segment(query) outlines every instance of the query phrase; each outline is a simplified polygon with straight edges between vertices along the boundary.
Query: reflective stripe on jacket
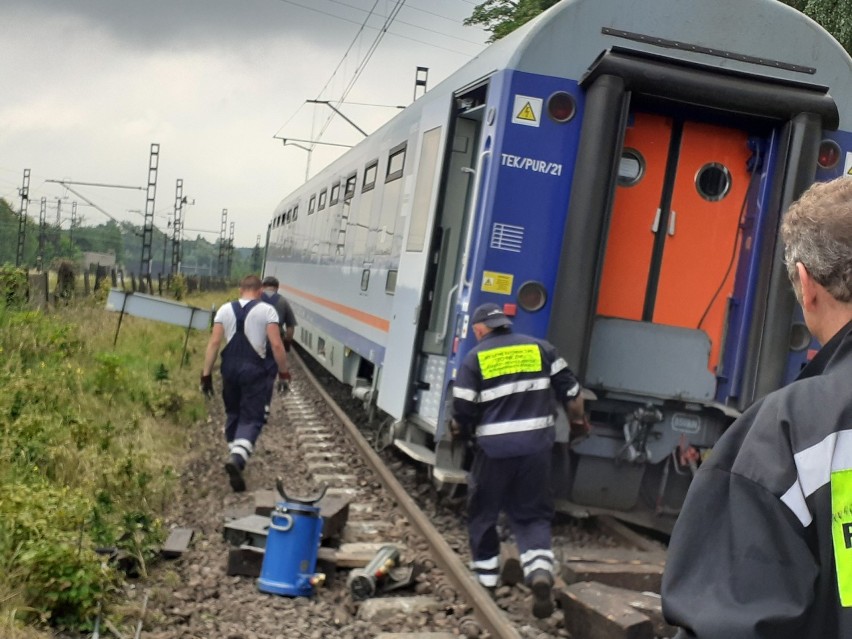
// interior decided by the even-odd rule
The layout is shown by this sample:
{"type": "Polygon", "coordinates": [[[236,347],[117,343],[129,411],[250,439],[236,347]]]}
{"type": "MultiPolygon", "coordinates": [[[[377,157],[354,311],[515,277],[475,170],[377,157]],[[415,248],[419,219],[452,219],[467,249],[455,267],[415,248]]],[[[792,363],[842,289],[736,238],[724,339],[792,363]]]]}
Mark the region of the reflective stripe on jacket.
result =
{"type": "Polygon", "coordinates": [[[663,582],[663,610],[669,622],[684,628],[677,637],[707,639],[838,639],[852,636],[852,321],[823,347],[794,383],[771,394],[753,406],[728,429],[694,479],[671,539],[663,582]]]}
{"type": "Polygon", "coordinates": [[[477,442],[484,453],[492,457],[509,457],[530,454],[551,446],[554,440],[555,396],[565,401],[576,396],[580,387],[575,377],[553,346],[541,340],[506,330],[496,330],[485,335],[479,344],[466,355],[458,372],[453,391],[453,417],[468,434],[475,434],[477,442]]]}

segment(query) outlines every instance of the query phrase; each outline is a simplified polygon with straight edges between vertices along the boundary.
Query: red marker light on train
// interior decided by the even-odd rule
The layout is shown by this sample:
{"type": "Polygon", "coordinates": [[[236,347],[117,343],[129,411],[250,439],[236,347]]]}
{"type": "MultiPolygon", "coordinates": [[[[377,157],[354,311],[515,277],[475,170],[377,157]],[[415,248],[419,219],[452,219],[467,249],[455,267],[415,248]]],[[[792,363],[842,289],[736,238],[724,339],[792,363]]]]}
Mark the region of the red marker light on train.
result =
{"type": "Polygon", "coordinates": [[[564,123],[570,121],[576,113],[576,104],[574,99],[569,93],[559,91],[550,96],[547,102],[547,107],[548,115],[555,121],[559,123],[564,123]]]}
{"type": "Polygon", "coordinates": [[[824,169],[830,169],[835,167],[839,162],[841,155],[841,151],[839,145],[832,140],[823,140],[820,144],[818,158],[817,162],[819,166],[824,169]]]}

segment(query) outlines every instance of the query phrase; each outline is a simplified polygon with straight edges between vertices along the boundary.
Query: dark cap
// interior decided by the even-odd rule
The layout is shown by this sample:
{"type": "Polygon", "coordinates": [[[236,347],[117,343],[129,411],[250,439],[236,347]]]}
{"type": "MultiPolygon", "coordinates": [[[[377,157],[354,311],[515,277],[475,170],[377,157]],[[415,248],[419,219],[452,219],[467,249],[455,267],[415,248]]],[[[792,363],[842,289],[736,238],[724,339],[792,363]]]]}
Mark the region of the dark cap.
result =
{"type": "Polygon", "coordinates": [[[263,287],[272,287],[279,288],[279,280],[273,276],[268,276],[263,279],[262,284],[263,287]]]}
{"type": "Polygon", "coordinates": [[[493,303],[485,303],[476,308],[472,316],[471,324],[475,324],[482,323],[491,328],[507,327],[512,325],[512,321],[505,315],[501,307],[493,303]]]}

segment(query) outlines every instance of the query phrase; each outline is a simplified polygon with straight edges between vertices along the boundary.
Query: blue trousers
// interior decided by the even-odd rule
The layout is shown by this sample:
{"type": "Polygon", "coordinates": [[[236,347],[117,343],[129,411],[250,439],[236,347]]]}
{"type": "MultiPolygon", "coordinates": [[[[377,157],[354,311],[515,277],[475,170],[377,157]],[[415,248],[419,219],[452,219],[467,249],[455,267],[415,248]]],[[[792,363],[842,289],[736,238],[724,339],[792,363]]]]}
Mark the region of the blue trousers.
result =
{"type": "Polygon", "coordinates": [[[549,447],[541,451],[527,456],[504,458],[489,458],[480,449],[476,450],[468,481],[468,531],[474,569],[482,585],[495,586],[497,581],[500,542],[496,526],[501,511],[506,513],[511,529],[516,539],[525,575],[541,567],[553,573],[553,555],[551,549],[551,524],[554,514],[554,508],[551,481],[551,451],[549,447]]]}
{"type": "Polygon", "coordinates": [[[241,457],[244,465],[253,451],[264,424],[264,407],[268,398],[268,376],[265,367],[248,363],[239,363],[234,367],[238,370],[230,371],[226,376],[223,372],[223,395],[226,417],[224,434],[231,453],[241,457]]]}

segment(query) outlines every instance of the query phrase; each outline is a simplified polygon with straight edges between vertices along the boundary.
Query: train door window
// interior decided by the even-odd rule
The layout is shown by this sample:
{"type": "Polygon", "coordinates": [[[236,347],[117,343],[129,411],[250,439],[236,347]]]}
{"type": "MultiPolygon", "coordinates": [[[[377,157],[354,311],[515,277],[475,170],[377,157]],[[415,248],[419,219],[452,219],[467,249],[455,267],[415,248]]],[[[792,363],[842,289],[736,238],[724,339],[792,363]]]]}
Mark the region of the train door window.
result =
{"type": "Polygon", "coordinates": [[[731,174],[727,167],[719,163],[713,162],[706,164],[700,168],[696,175],[695,180],[696,189],[701,197],[708,201],[715,202],[723,199],[728,193],[731,187],[731,174]]]}
{"type": "Polygon", "coordinates": [[[316,195],[312,195],[310,198],[309,202],[308,211],[308,215],[312,215],[315,211],[316,207],[316,195]]]}
{"type": "Polygon", "coordinates": [[[295,222],[297,220],[298,216],[298,210],[299,208],[297,204],[293,209],[293,213],[292,220],[295,222]]]}
{"type": "Polygon", "coordinates": [[[351,200],[355,193],[356,186],[357,182],[357,175],[358,174],[354,173],[347,177],[345,182],[344,197],[345,201],[351,200]]]}
{"type": "Polygon", "coordinates": [[[378,160],[375,160],[365,168],[362,186],[362,192],[365,192],[374,188],[377,176],[378,160]]]}
{"type": "Polygon", "coordinates": [[[628,187],[636,185],[643,177],[645,169],[645,161],[643,156],[638,150],[630,148],[625,148],[622,154],[619,165],[618,174],[618,185],[628,187]]]}
{"type": "Polygon", "coordinates": [[[370,275],[370,269],[364,269],[362,272],[360,287],[363,292],[368,290],[370,275]]]}
{"type": "Polygon", "coordinates": [[[385,287],[385,293],[394,295],[397,282],[398,270],[389,270],[387,275],[385,287]]]}
{"type": "Polygon", "coordinates": [[[404,167],[407,143],[403,142],[390,150],[389,155],[388,164],[385,181],[388,182],[402,177],[404,167]]]}
{"type": "Polygon", "coordinates": [[[320,211],[326,208],[327,189],[322,189],[319,194],[318,205],[318,210],[320,211]]]}
{"type": "Polygon", "coordinates": [[[336,182],[331,188],[330,198],[329,205],[330,206],[337,204],[339,200],[340,184],[336,182]]]}
{"type": "Polygon", "coordinates": [[[441,135],[441,127],[437,127],[424,133],[419,166],[417,173],[411,217],[406,247],[406,251],[411,252],[423,251],[427,234],[427,225],[433,193],[441,135]]]}

